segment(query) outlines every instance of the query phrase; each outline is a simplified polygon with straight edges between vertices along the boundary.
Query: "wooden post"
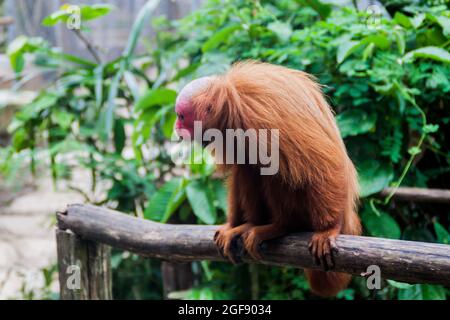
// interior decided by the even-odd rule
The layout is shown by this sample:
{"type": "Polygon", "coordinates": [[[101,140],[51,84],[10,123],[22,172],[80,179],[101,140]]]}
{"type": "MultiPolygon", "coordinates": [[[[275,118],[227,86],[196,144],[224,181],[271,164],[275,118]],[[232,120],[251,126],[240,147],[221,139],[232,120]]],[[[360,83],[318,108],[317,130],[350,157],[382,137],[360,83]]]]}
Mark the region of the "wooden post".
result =
{"type": "MultiPolygon", "coordinates": [[[[181,291],[189,289],[194,286],[194,281],[195,277],[192,268],[192,262],[184,262],[162,261],[161,265],[161,269],[163,289],[163,295],[164,299],[169,299],[169,293],[176,291],[181,291]]],[[[179,224],[180,222],[177,216],[170,218],[168,223],[175,224],[179,224]]]]}
{"type": "Polygon", "coordinates": [[[192,271],[192,264],[189,262],[177,262],[163,261],[161,264],[161,268],[163,284],[163,291],[164,299],[169,299],[169,293],[176,291],[181,291],[189,289],[193,286],[194,282],[194,275],[192,271]]]}
{"type": "Polygon", "coordinates": [[[69,231],[57,229],[56,234],[59,273],[60,295],[60,299],[65,300],[105,300],[112,299],[112,288],[111,284],[112,280],[110,264],[110,247],[106,245],[82,239],[78,236],[69,231]]]}

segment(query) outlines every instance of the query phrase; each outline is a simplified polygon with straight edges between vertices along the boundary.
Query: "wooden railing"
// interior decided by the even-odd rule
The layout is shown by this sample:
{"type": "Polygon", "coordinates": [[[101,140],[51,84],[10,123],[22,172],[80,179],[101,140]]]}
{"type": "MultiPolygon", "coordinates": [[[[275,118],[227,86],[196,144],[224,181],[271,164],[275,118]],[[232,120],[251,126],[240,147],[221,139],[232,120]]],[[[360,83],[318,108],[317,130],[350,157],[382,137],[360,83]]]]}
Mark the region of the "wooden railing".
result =
{"type": "MultiPolygon", "coordinates": [[[[57,241],[61,299],[108,299],[112,298],[111,287],[110,246],[129,251],[145,257],[151,257],[171,261],[185,261],[206,260],[223,261],[214,244],[213,237],[218,226],[187,225],[178,225],[162,224],[130,216],[116,211],[94,206],[77,204],[69,206],[66,211],[57,214],[57,241]],[[72,285],[68,285],[73,275],[69,269],[74,265],[79,267],[80,287],[74,290],[72,285]]],[[[368,266],[377,265],[380,269],[383,278],[413,283],[428,283],[450,285],[450,245],[407,241],[357,236],[340,235],[337,239],[339,252],[335,259],[335,270],[359,276],[367,271],[368,266]]],[[[246,263],[261,263],[270,265],[309,268],[318,268],[314,263],[307,248],[311,233],[298,233],[265,243],[262,249],[263,259],[256,262],[244,254],[242,260],[246,263]]]]}

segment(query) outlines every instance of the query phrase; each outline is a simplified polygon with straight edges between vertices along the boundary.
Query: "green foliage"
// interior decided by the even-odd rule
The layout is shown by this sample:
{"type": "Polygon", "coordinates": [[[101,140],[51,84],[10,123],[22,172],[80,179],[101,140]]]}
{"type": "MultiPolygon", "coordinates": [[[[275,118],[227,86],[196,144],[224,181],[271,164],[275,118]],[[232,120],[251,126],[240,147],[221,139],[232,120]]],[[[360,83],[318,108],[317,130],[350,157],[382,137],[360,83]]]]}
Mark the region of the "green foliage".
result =
{"type": "MultiPolygon", "coordinates": [[[[70,165],[64,161],[64,154],[76,155],[81,163],[92,172],[92,191],[100,180],[109,186],[105,198],[97,201],[123,211],[161,222],[220,223],[224,221],[226,209],[226,190],[222,182],[212,177],[214,169],[206,153],[194,146],[191,153],[194,163],[174,163],[166,145],[171,136],[175,117],[173,109],[177,90],[193,78],[224,72],[235,60],[254,59],[282,65],[316,74],[337,115],[337,122],[350,155],[358,170],[361,195],[361,217],[366,235],[390,238],[449,243],[448,225],[449,211],[443,206],[391,203],[391,196],[381,200],[374,195],[386,187],[405,185],[425,187],[449,188],[450,156],[448,137],[450,118],[448,113],[450,85],[449,48],[449,11],[447,7],[422,4],[387,4],[386,8],[393,18],[382,17],[376,25],[369,24],[367,13],[314,1],[283,1],[210,0],[201,9],[177,21],[151,17],[157,33],[148,46],[149,52],[141,56],[135,53],[139,35],[159,1],[148,1],[136,19],[126,47],[120,57],[108,62],[83,59],[52,48],[42,39],[20,37],[9,45],[8,55],[20,83],[26,55],[34,57],[35,64],[47,70],[59,70],[55,84],[41,92],[37,98],[18,112],[9,129],[13,136],[12,145],[1,151],[0,168],[4,174],[17,174],[19,164],[27,158],[33,171],[38,159],[49,158],[55,179],[70,178],[70,165]]],[[[204,262],[196,265],[201,272],[199,285],[188,292],[177,293],[179,298],[212,299],[238,298],[287,299],[312,299],[301,271],[288,268],[241,266],[204,262]]],[[[160,298],[159,263],[117,253],[113,256],[115,296],[126,298],[160,298]]],[[[390,280],[375,296],[381,299],[439,299],[447,297],[445,289],[439,286],[401,284],[390,280]]],[[[371,296],[362,279],[354,279],[351,287],[339,294],[338,299],[361,299],[371,296]]],[[[108,13],[111,7],[103,6],[83,6],[85,16],[94,19],[108,13]]],[[[57,12],[44,20],[44,26],[66,21],[69,17],[63,12],[57,12]]]]}
{"type": "MultiPolygon", "coordinates": [[[[111,5],[105,4],[95,4],[90,6],[84,5],[79,6],[80,16],[80,21],[86,21],[93,20],[108,14],[113,8],[111,5]]],[[[63,4],[59,10],[46,17],[42,22],[42,25],[48,27],[53,26],[61,22],[66,23],[70,18],[72,13],[70,9],[72,5],[68,4],[63,4]]]]}

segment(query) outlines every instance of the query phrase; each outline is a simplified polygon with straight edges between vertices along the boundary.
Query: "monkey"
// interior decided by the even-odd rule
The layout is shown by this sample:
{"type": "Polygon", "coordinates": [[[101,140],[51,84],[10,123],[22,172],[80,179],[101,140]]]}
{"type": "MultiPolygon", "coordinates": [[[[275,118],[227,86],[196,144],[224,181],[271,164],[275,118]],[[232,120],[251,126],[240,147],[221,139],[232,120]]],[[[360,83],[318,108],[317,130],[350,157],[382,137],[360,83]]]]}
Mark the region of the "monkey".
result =
{"type": "Polygon", "coordinates": [[[314,294],[325,297],[330,297],[347,287],[351,279],[349,274],[331,271],[334,267],[334,257],[338,250],[335,238],[340,234],[361,235],[361,224],[357,214],[358,196],[357,172],[347,152],[332,111],[322,91],[322,87],[313,76],[305,72],[277,65],[249,60],[237,62],[224,74],[200,78],[191,82],[180,91],[175,104],[176,119],[175,128],[181,138],[188,138],[194,134],[194,121],[202,121],[202,131],[213,128],[223,132],[228,129],[278,129],[279,167],[278,172],[272,175],[262,175],[259,169],[262,163],[250,164],[223,164],[220,169],[227,173],[228,197],[227,222],[219,228],[214,237],[214,241],[222,255],[233,262],[237,260],[233,244],[240,238],[248,255],[254,259],[261,260],[261,244],[265,241],[277,238],[292,232],[312,231],[309,250],[319,269],[305,269],[305,275],[314,294]]]}

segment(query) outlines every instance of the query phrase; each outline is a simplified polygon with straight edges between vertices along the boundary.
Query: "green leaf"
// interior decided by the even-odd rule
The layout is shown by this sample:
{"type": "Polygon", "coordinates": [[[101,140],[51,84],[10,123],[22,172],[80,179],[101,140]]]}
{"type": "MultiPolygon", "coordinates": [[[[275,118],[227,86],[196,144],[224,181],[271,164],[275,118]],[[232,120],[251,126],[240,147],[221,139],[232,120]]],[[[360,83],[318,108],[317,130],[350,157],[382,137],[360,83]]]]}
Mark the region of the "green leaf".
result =
{"type": "Polygon", "coordinates": [[[16,38],[8,45],[7,50],[6,52],[8,56],[15,55],[16,55],[20,52],[23,51],[26,46],[28,42],[28,38],[26,36],[22,35],[16,38]]]}
{"type": "Polygon", "coordinates": [[[150,200],[146,208],[143,216],[147,219],[158,221],[165,223],[178,208],[183,202],[186,198],[185,188],[186,186],[186,180],[179,177],[175,177],[164,184],[154,195],[150,200]]]}
{"type": "Polygon", "coordinates": [[[104,16],[110,13],[110,11],[114,9],[114,6],[109,4],[95,4],[93,5],[85,5],[81,6],[81,20],[83,21],[96,19],[100,17],[104,16]]]}
{"type": "Polygon", "coordinates": [[[437,23],[442,27],[443,33],[447,38],[450,37],[450,18],[446,16],[437,16],[436,19],[437,23]]]}
{"type": "Polygon", "coordinates": [[[423,300],[422,289],[421,285],[413,285],[413,286],[398,291],[398,299],[401,300],[423,300]]]}
{"type": "Polygon", "coordinates": [[[175,113],[173,112],[167,112],[167,113],[164,118],[161,129],[164,135],[167,139],[170,139],[172,136],[175,123],[177,118],[175,113]]]}
{"type": "Polygon", "coordinates": [[[290,24],[285,22],[276,21],[271,23],[267,26],[269,30],[276,34],[279,39],[284,42],[289,40],[291,36],[293,31],[291,26],[290,24]]]}
{"type": "Polygon", "coordinates": [[[339,114],[336,118],[337,123],[343,138],[350,136],[353,136],[369,132],[375,128],[376,122],[377,117],[375,113],[369,114],[362,110],[351,109],[343,112],[339,114]]]}
{"type": "Polygon", "coordinates": [[[426,300],[446,300],[446,296],[445,289],[443,286],[438,285],[434,285],[422,284],[422,289],[423,299],[426,300]]]}
{"type": "Polygon", "coordinates": [[[381,163],[377,161],[367,159],[358,164],[358,175],[360,187],[360,196],[365,197],[378,192],[382,190],[389,185],[393,178],[393,170],[391,165],[387,163],[381,163]]]}
{"type": "Polygon", "coordinates": [[[216,48],[222,43],[226,42],[231,35],[233,33],[237,30],[241,29],[242,28],[240,24],[235,24],[223,28],[219,31],[217,32],[204,43],[202,47],[202,52],[204,53],[212,50],[216,48]]]}
{"type": "Polygon", "coordinates": [[[139,89],[139,85],[135,76],[132,72],[128,71],[125,71],[124,74],[124,78],[125,82],[130,90],[132,94],[135,101],[139,99],[140,95],[139,89]]]}
{"type": "Polygon", "coordinates": [[[27,131],[23,128],[18,128],[20,129],[16,130],[12,138],[12,146],[16,152],[18,152],[31,146],[33,144],[32,143],[29,138],[27,131]]]}
{"type": "Polygon", "coordinates": [[[437,47],[431,46],[427,46],[429,47],[423,47],[409,52],[405,55],[403,56],[403,60],[407,62],[413,61],[414,59],[421,58],[426,58],[447,63],[450,63],[450,54],[447,50],[437,47]]]}
{"type": "Polygon", "coordinates": [[[113,121],[116,105],[115,101],[119,90],[120,83],[124,73],[129,67],[129,60],[134,51],[136,44],[145,22],[149,16],[153,13],[159,3],[159,0],[149,0],[139,12],[133,26],[129,37],[127,41],[127,45],[122,54],[122,58],[120,61],[119,69],[114,77],[110,86],[106,108],[106,109],[101,115],[99,122],[101,137],[104,141],[108,138],[113,128],[114,121],[113,121]]]}
{"type": "Polygon", "coordinates": [[[437,238],[438,242],[441,243],[446,244],[450,244],[450,236],[449,232],[439,223],[440,222],[434,221],[433,226],[434,224],[434,228],[437,238]]]}
{"type": "Polygon", "coordinates": [[[406,28],[410,28],[414,25],[411,22],[409,17],[398,11],[397,11],[394,16],[394,21],[402,26],[406,28]]]}
{"type": "Polygon", "coordinates": [[[222,180],[214,179],[211,182],[212,188],[216,202],[216,206],[224,212],[227,213],[227,206],[228,208],[227,199],[227,190],[222,180]]]}
{"type": "Polygon", "coordinates": [[[421,25],[425,18],[425,14],[421,13],[414,16],[415,17],[410,18],[410,22],[411,22],[415,29],[418,29],[421,25]]]}
{"type": "Polygon", "coordinates": [[[145,23],[149,16],[151,16],[157,7],[160,1],[158,0],[148,0],[139,12],[132,27],[130,35],[127,42],[127,45],[122,55],[127,59],[132,55],[136,46],[139,37],[143,27],[145,23]]]}
{"type": "Polygon", "coordinates": [[[116,119],[114,129],[114,142],[115,150],[117,154],[121,154],[124,148],[126,139],[126,135],[124,125],[124,121],[121,119],[116,119]]]}
{"type": "Polygon", "coordinates": [[[408,149],[408,153],[413,156],[414,156],[420,153],[421,152],[421,148],[416,146],[414,147],[412,147],[408,149]]]}
{"type": "Polygon", "coordinates": [[[337,51],[337,60],[338,64],[342,63],[345,59],[347,57],[361,46],[361,42],[359,41],[354,41],[347,38],[348,39],[343,39],[340,45],[338,46],[337,51]]]}
{"type": "Polygon", "coordinates": [[[68,129],[73,121],[74,115],[68,112],[57,109],[56,109],[52,111],[51,116],[52,121],[57,124],[62,128],[64,129],[68,129]]]}
{"type": "MultiPolygon", "coordinates": [[[[108,14],[114,7],[114,6],[107,4],[95,4],[93,5],[83,5],[79,6],[80,10],[80,20],[83,21],[93,20],[108,14]]],[[[53,26],[61,22],[66,23],[70,16],[76,13],[69,9],[73,6],[69,4],[65,4],[57,11],[44,18],[42,21],[42,25],[48,27],[53,26]]]]}
{"type": "Polygon", "coordinates": [[[50,92],[44,92],[34,100],[34,101],[27,105],[21,110],[17,114],[17,119],[24,121],[35,117],[43,110],[50,108],[56,104],[58,100],[58,96],[50,92]]]}
{"type": "Polygon", "coordinates": [[[145,109],[150,108],[156,106],[160,106],[169,105],[175,103],[176,98],[177,94],[174,90],[163,88],[159,88],[157,89],[153,89],[149,90],[144,94],[140,98],[136,103],[134,109],[135,112],[139,112],[145,109]]]}
{"type": "Polygon", "coordinates": [[[321,19],[325,20],[330,14],[332,10],[332,6],[330,4],[326,4],[318,0],[299,0],[302,4],[310,7],[314,10],[320,15],[321,19]]]}
{"type": "Polygon", "coordinates": [[[106,141],[109,137],[113,129],[114,121],[114,114],[116,107],[116,100],[119,90],[120,83],[124,72],[126,67],[124,60],[121,60],[119,69],[111,82],[110,86],[105,110],[101,112],[99,119],[100,136],[102,140],[106,141]]]}
{"type": "Polygon", "coordinates": [[[392,286],[398,289],[404,289],[411,288],[413,285],[406,283],[396,281],[392,280],[387,280],[388,283],[392,286]]]}
{"type": "Polygon", "coordinates": [[[104,66],[100,65],[94,69],[95,85],[95,101],[97,110],[99,110],[101,107],[103,99],[103,78],[104,66]]]}
{"type": "Polygon", "coordinates": [[[405,40],[404,35],[401,31],[395,30],[394,29],[394,33],[397,44],[398,49],[399,53],[399,54],[403,55],[405,52],[405,40]]]}
{"type": "Polygon", "coordinates": [[[57,60],[62,60],[63,64],[65,62],[69,62],[81,65],[85,67],[89,67],[94,68],[98,65],[97,64],[91,61],[75,56],[65,53],[62,52],[58,50],[53,49],[49,52],[48,53],[49,57],[51,57],[57,60]]]}
{"type": "Polygon", "coordinates": [[[61,9],[51,14],[43,19],[41,23],[44,26],[48,27],[53,26],[60,22],[65,22],[67,21],[70,14],[69,13],[67,9],[61,9]]]}
{"type": "Polygon", "coordinates": [[[361,43],[365,45],[365,44],[369,44],[371,43],[375,44],[378,48],[383,49],[388,49],[390,46],[390,42],[388,37],[382,34],[376,34],[378,35],[374,35],[368,36],[361,40],[361,43]]]}
{"type": "Polygon", "coordinates": [[[17,73],[21,72],[23,69],[25,64],[24,53],[25,53],[28,42],[28,38],[25,36],[19,36],[11,42],[7,48],[6,52],[9,58],[11,66],[12,66],[13,70],[17,73]]]}
{"type": "Polygon", "coordinates": [[[439,125],[437,124],[428,124],[423,127],[423,131],[426,133],[434,133],[438,131],[439,127],[439,125]]]}
{"type": "Polygon", "coordinates": [[[207,224],[214,224],[217,218],[216,211],[207,193],[207,187],[206,183],[200,180],[194,180],[189,182],[186,188],[186,193],[187,197],[195,215],[203,222],[207,224]]]}
{"type": "Polygon", "coordinates": [[[434,237],[433,233],[428,230],[428,229],[421,227],[409,225],[405,228],[404,229],[402,235],[402,239],[406,240],[424,242],[436,242],[436,238],[434,237]]]}
{"type": "Polygon", "coordinates": [[[379,210],[380,216],[376,215],[372,210],[367,209],[362,213],[361,218],[364,226],[367,230],[371,236],[384,238],[395,239],[400,239],[401,234],[401,230],[399,226],[395,220],[391,216],[385,212],[379,210]]]}
{"type": "Polygon", "coordinates": [[[351,35],[345,35],[336,41],[340,43],[337,49],[337,61],[340,65],[346,58],[363,46],[368,45],[373,43],[376,46],[381,49],[386,49],[390,47],[390,42],[387,36],[380,34],[376,35],[371,35],[364,38],[360,40],[351,40],[351,35]]]}
{"type": "Polygon", "coordinates": [[[445,290],[443,286],[435,285],[417,284],[403,290],[399,290],[398,295],[398,300],[445,300],[446,298],[445,290]]]}

